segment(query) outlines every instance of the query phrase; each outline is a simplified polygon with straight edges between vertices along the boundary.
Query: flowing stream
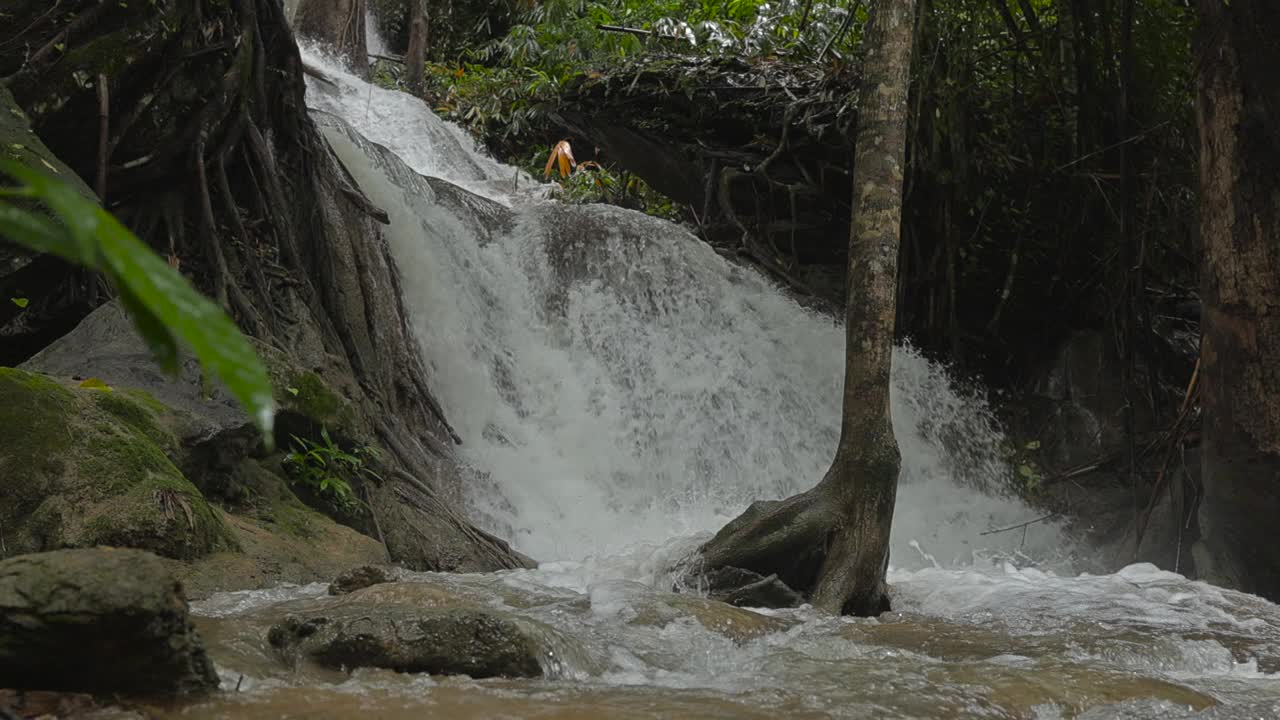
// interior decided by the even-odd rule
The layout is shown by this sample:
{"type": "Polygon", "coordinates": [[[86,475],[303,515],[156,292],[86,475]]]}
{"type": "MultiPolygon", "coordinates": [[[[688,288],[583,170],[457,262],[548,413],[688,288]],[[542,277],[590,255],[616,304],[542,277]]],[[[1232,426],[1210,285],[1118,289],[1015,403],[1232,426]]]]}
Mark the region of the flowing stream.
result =
{"type": "Polygon", "coordinates": [[[437,585],[553,629],[562,652],[544,659],[545,680],[473,680],[359,670],[349,675],[283,666],[266,648],[265,630],[288,602],[323,595],[323,585],[215,595],[194,608],[229,692],[175,713],[192,718],[649,717],[1103,718],[1280,717],[1280,607],[1141,564],[1110,574],[1081,574],[1091,560],[1052,521],[991,533],[1036,518],[1035,511],[1000,493],[1007,480],[1001,436],[981,395],[955,387],[944,371],[905,346],[894,353],[892,415],[904,461],[890,557],[894,611],[872,621],[825,617],[807,609],[750,613],[671,594],[666,567],[753,501],[787,496],[818,482],[833,454],[839,415],[843,331],[832,319],[802,309],[755,272],[730,263],[675,225],[611,206],[570,206],[546,198],[546,185],[478,153],[469,137],[410,96],[369,86],[312,51],[306,58],[334,78],[338,87],[311,83],[308,99],[319,125],[368,196],[391,215],[390,237],[433,390],[463,441],[460,452],[476,476],[462,491],[472,519],[543,563],[537,569],[482,575],[405,574],[405,580],[437,585]]]}

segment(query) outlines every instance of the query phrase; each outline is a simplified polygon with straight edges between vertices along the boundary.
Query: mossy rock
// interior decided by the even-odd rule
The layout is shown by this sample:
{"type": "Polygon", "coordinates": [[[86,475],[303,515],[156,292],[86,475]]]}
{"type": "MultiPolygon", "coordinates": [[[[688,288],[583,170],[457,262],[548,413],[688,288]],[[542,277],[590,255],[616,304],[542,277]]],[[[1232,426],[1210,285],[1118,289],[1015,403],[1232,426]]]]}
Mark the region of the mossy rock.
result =
{"type": "Polygon", "coordinates": [[[68,385],[35,373],[0,367],[0,521],[5,529],[5,555],[99,545],[142,548],[167,557],[187,560],[236,546],[230,531],[198,491],[175,466],[168,455],[177,448],[177,440],[166,430],[156,402],[134,392],[68,385]]]}
{"type": "Polygon", "coordinates": [[[357,425],[358,417],[353,405],[318,372],[301,367],[286,354],[261,342],[254,342],[255,349],[266,367],[273,387],[273,396],[286,423],[290,414],[301,417],[319,427],[326,427],[332,432],[348,435],[360,435],[357,425]]]}

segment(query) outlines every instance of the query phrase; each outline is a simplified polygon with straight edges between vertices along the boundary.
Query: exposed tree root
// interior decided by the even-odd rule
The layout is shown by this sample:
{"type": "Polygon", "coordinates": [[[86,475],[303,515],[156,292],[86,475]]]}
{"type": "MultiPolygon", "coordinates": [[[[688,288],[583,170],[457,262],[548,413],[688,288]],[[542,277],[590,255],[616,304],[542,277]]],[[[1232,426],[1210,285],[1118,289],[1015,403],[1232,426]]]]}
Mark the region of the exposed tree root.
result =
{"type": "Polygon", "coordinates": [[[737,585],[726,583],[722,574],[713,581],[716,597],[729,596],[773,577],[817,606],[836,613],[873,616],[889,609],[888,592],[882,579],[887,556],[860,557],[876,547],[887,547],[888,538],[870,537],[866,528],[889,530],[885,517],[893,514],[893,496],[876,490],[886,486],[882,474],[892,473],[890,488],[896,486],[897,465],[838,460],[821,483],[808,491],[780,501],[757,501],[678,566],[688,585],[700,585],[724,569],[748,570],[737,585]],[[853,496],[846,494],[850,484],[860,487],[853,496]],[[852,482],[844,474],[857,474],[852,482]]]}

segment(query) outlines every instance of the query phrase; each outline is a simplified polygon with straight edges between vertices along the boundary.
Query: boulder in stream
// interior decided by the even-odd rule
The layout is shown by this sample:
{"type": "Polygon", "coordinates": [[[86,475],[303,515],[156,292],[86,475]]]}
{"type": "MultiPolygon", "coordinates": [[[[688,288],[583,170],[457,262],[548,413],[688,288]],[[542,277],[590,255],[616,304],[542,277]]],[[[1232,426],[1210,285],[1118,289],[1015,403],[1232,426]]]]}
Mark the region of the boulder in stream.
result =
{"type": "Polygon", "coordinates": [[[161,559],[148,552],[124,549],[100,548],[67,550],[20,556],[0,561],[0,687],[149,696],[169,696],[211,690],[218,686],[218,677],[189,618],[187,602],[179,582],[172,576],[161,559]]]}
{"type": "Polygon", "coordinates": [[[363,565],[343,572],[330,583],[328,590],[329,595],[341,595],[346,594],[375,585],[394,581],[394,577],[388,569],[373,565],[363,565]]]}
{"type": "Polygon", "coordinates": [[[307,660],[328,668],[351,670],[362,667],[384,668],[400,672],[440,674],[463,674],[476,678],[499,677],[540,677],[543,673],[540,661],[542,654],[542,634],[532,621],[480,606],[433,585],[408,582],[377,585],[335,597],[303,602],[268,630],[268,640],[273,647],[292,660],[307,660]]]}

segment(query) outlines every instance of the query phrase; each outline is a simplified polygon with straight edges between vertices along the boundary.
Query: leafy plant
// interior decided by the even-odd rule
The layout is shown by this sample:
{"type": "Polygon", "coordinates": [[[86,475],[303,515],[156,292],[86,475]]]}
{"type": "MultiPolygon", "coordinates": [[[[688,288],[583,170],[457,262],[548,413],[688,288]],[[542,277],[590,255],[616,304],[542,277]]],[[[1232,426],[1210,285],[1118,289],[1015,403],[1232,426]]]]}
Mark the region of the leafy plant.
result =
{"type": "Polygon", "coordinates": [[[326,429],[322,429],[320,443],[293,435],[294,450],[285,457],[285,466],[295,481],[301,482],[342,509],[349,510],[359,505],[351,485],[362,477],[381,481],[380,476],[368,466],[368,461],[379,457],[375,447],[357,447],[349,453],[334,442],[326,429]]]}
{"type": "Polygon", "coordinates": [[[17,183],[0,189],[0,237],[102,273],[110,280],[146,343],[165,371],[176,373],[179,366],[178,341],[190,348],[206,371],[220,379],[256,421],[265,441],[270,444],[275,405],[267,372],[247,339],[221,309],[194,289],[187,280],[102,208],[59,179],[9,160],[0,159],[0,171],[17,183]],[[61,223],[44,214],[26,209],[37,202],[47,208],[61,223]]]}

